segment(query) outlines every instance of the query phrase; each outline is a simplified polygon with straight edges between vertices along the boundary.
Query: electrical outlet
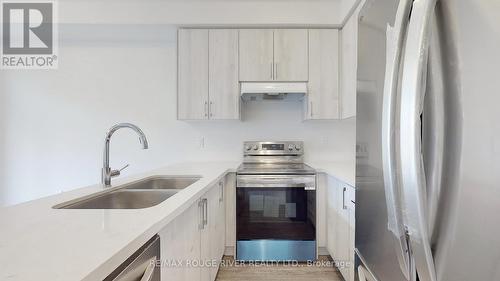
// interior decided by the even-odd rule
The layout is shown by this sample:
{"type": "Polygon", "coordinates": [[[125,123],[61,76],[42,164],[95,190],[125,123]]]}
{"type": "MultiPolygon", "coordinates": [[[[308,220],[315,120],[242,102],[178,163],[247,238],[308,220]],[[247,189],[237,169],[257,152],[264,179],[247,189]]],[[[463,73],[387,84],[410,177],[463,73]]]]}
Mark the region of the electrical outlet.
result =
{"type": "Polygon", "coordinates": [[[359,143],[357,144],[356,145],[356,158],[361,159],[367,159],[369,156],[369,151],[368,144],[366,143],[359,143]]]}
{"type": "Polygon", "coordinates": [[[205,139],[206,138],[202,137],[200,139],[200,148],[203,149],[205,148],[205,139]]]}

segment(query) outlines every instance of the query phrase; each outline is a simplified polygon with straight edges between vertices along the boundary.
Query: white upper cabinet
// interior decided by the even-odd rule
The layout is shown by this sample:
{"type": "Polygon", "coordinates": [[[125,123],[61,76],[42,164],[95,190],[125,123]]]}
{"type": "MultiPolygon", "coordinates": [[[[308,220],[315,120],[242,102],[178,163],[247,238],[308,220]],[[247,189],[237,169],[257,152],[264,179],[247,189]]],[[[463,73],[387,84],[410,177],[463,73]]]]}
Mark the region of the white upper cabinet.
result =
{"type": "Polygon", "coordinates": [[[239,119],[239,93],[238,70],[238,30],[232,29],[180,29],[178,35],[178,120],[228,119],[239,119]]]}
{"type": "Polygon", "coordinates": [[[309,32],[309,78],[307,100],[307,104],[305,104],[305,119],[340,119],[340,113],[339,76],[339,32],[335,29],[311,29],[309,32]]]}
{"type": "Polygon", "coordinates": [[[279,81],[300,81],[304,82],[308,81],[308,29],[276,29],[274,32],[274,80],[279,81]]]}
{"type": "Polygon", "coordinates": [[[208,56],[208,37],[209,31],[206,29],[180,29],[178,33],[178,119],[185,120],[199,120],[208,118],[208,77],[208,65],[209,61],[208,56]]]}
{"type": "Polygon", "coordinates": [[[239,32],[239,81],[272,81],[274,77],[273,45],[273,29],[241,29],[239,32]]]}
{"type": "Polygon", "coordinates": [[[360,10],[363,6],[361,3],[342,29],[341,32],[341,81],[340,85],[341,85],[342,106],[341,118],[348,118],[356,116],[356,105],[357,83],[357,49],[358,27],[358,18],[360,10]]]}
{"type": "Polygon", "coordinates": [[[357,60],[357,20],[358,10],[341,30],[335,29],[184,29],[180,29],[178,36],[178,120],[187,120],[240,119],[240,82],[308,82],[308,92],[304,100],[304,120],[327,119],[345,119],[356,115],[357,60]]]}
{"type": "Polygon", "coordinates": [[[239,36],[239,46],[240,66],[239,81],[308,81],[308,46],[307,39],[308,29],[241,29],[239,36]]]}
{"type": "Polygon", "coordinates": [[[240,119],[239,105],[240,100],[238,76],[238,30],[234,29],[214,29],[209,31],[209,119],[240,119]]]}

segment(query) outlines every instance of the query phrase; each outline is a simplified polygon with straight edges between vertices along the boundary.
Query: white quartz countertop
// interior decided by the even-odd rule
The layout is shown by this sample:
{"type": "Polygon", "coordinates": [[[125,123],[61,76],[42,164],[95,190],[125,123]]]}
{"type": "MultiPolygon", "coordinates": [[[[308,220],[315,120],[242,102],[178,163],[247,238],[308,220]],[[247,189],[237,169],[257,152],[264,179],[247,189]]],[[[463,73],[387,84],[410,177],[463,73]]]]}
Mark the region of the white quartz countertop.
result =
{"type": "Polygon", "coordinates": [[[307,164],[313,168],[318,172],[325,173],[330,175],[336,178],[341,181],[346,183],[354,187],[355,187],[355,163],[343,162],[337,161],[339,162],[330,161],[332,162],[326,161],[309,161],[305,164],[307,164]]]}
{"type": "MultiPolygon", "coordinates": [[[[0,209],[0,280],[30,281],[35,280],[65,281],[80,280],[102,280],[147,241],[192,204],[212,186],[229,172],[235,172],[239,162],[208,162],[206,163],[187,163],[177,164],[134,176],[113,179],[113,186],[118,186],[152,176],[202,176],[200,180],[159,204],[146,209],[52,209],[55,205],[104,190],[100,184],[82,188],[17,205],[0,209]]],[[[354,186],[354,166],[345,163],[335,162],[309,162],[308,164],[319,172],[327,173],[349,184],[354,186]]]]}
{"type": "Polygon", "coordinates": [[[113,179],[113,186],[125,184],[148,176],[165,175],[194,175],[203,176],[200,180],[159,204],[146,209],[109,209],[105,210],[77,209],[53,209],[51,206],[104,190],[101,185],[90,186],[10,207],[0,209],[0,280],[41,281],[102,280],[160,230],[199,198],[209,187],[218,182],[225,174],[236,170],[238,163],[212,163],[180,164],[171,166],[131,177],[113,179]]]}

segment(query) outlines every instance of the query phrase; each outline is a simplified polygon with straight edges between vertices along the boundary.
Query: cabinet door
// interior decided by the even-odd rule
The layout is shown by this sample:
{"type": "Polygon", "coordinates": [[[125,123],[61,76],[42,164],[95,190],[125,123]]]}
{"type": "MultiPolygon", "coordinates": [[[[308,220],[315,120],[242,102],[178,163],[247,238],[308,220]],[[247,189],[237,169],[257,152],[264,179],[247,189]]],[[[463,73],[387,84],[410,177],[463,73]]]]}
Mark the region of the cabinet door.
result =
{"type": "Polygon", "coordinates": [[[347,187],[343,184],[340,184],[338,189],[339,193],[339,220],[337,224],[337,244],[339,247],[339,269],[341,273],[346,281],[350,281],[349,266],[349,251],[350,247],[349,242],[349,236],[350,232],[349,223],[349,211],[347,207],[348,193],[347,187]]]}
{"type": "MultiPolygon", "coordinates": [[[[184,246],[179,237],[175,227],[175,220],[161,230],[158,234],[160,237],[160,253],[162,261],[175,261],[181,259],[183,259],[186,253],[184,246]]],[[[183,280],[183,268],[174,265],[170,265],[162,264],[161,271],[161,277],[162,281],[172,281],[183,280]]]]}
{"type": "Polygon", "coordinates": [[[327,198],[326,202],[327,222],[327,248],[330,254],[335,261],[337,260],[338,249],[336,241],[337,237],[336,236],[338,216],[337,210],[338,200],[338,193],[335,179],[331,177],[328,177],[327,189],[326,194],[327,198]]]}
{"type": "Polygon", "coordinates": [[[239,119],[239,102],[240,98],[238,76],[238,30],[234,29],[214,29],[209,31],[209,115],[210,119],[239,119]]]}
{"type": "Polygon", "coordinates": [[[339,32],[335,29],[311,29],[309,32],[309,72],[308,93],[307,97],[308,103],[306,109],[306,119],[338,119],[339,117],[339,62],[339,32]]]}
{"type": "Polygon", "coordinates": [[[236,241],[236,173],[230,173],[226,176],[224,197],[226,212],[225,214],[226,218],[226,228],[225,245],[228,250],[227,255],[235,255],[236,241]]]}
{"type": "Polygon", "coordinates": [[[274,80],[279,81],[308,81],[308,29],[275,29],[274,34],[274,80]]]}
{"type": "Polygon", "coordinates": [[[225,178],[219,182],[219,195],[218,206],[217,223],[216,236],[218,244],[216,255],[218,259],[222,259],[225,250],[226,232],[226,214],[225,191],[225,178]]]}
{"type": "Polygon", "coordinates": [[[205,195],[202,200],[205,200],[205,216],[207,221],[205,226],[201,231],[201,260],[207,265],[201,269],[201,280],[210,281],[214,281],[219,267],[214,264],[220,262],[223,250],[221,248],[224,243],[221,239],[221,236],[224,236],[225,228],[225,218],[221,214],[222,211],[220,210],[223,205],[220,201],[221,195],[221,189],[219,183],[210,189],[205,195]]]}
{"type": "Polygon", "coordinates": [[[210,281],[215,280],[219,267],[218,267],[223,255],[223,248],[225,243],[224,239],[225,235],[225,215],[223,212],[225,211],[222,195],[223,182],[221,181],[208,192],[206,196],[208,200],[208,207],[209,211],[208,215],[209,219],[208,227],[209,233],[209,251],[210,259],[212,263],[210,269],[210,281]],[[217,266],[215,266],[215,262],[217,262],[217,266]]]}
{"type": "Polygon", "coordinates": [[[342,118],[347,118],[356,116],[356,105],[357,83],[357,56],[358,20],[359,11],[363,5],[361,3],[357,9],[346,23],[341,32],[341,70],[342,68],[341,77],[341,92],[342,100],[341,111],[342,118]]]}
{"type": "Polygon", "coordinates": [[[212,281],[211,276],[211,272],[212,270],[210,266],[213,259],[211,254],[213,241],[211,241],[211,226],[212,222],[211,213],[212,213],[211,206],[212,201],[210,197],[210,191],[205,194],[202,200],[204,200],[202,204],[202,208],[204,209],[203,214],[204,219],[206,222],[203,226],[200,232],[201,234],[200,261],[203,265],[201,268],[201,281],[212,281]]]}
{"type": "Polygon", "coordinates": [[[241,29],[239,32],[239,81],[273,81],[273,30],[267,29],[241,29]]]}
{"type": "MultiPolygon", "coordinates": [[[[212,213],[210,216],[211,220],[210,228],[211,246],[211,256],[213,260],[219,263],[223,257],[225,245],[225,207],[223,190],[224,186],[224,182],[222,179],[217,185],[211,192],[212,203],[210,206],[212,213]]],[[[211,281],[215,280],[219,267],[215,266],[211,268],[211,281]]]]}
{"type": "Polygon", "coordinates": [[[355,250],[354,252],[355,246],[355,190],[352,186],[348,186],[348,196],[349,200],[347,204],[348,204],[349,218],[349,269],[348,267],[350,279],[354,281],[355,269],[355,263],[354,265],[355,257],[355,250]]]}
{"type": "Polygon", "coordinates": [[[163,264],[161,271],[162,281],[181,281],[188,280],[199,281],[201,276],[199,267],[193,266],[186,264],[195,261],[199,261],[200,257],[200,236],[199,223],[201,218],[200,209],[197,202],[195,203],[159,232],[161,243],[161,257],[163,262],[168,262],[171,264],[163,264]]]}
{"type": "Polygon", "coordinates": [[[196,120],[208,118],[208,64],[209,60],[208,53],[208,30],[204,29],[180,29],[178,33],[178,120],[196,120]]]}

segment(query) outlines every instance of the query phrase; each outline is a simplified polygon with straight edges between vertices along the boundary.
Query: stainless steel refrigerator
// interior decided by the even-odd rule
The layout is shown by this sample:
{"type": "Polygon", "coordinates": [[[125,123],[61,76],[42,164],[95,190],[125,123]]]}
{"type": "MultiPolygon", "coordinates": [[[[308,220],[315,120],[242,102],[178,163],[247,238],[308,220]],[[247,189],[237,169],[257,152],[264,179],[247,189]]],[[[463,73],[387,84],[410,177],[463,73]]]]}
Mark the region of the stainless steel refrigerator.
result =
{"type": "Polygon", "coordinates": [[[357,157],[356,182],[356,233],[357,275],[365,280],[394,281],[414,280],[429,281],[493,281],[500,279],[500,0],[366,0],[359,16],[358,54],[357,125],[357,147],[361,152],[357,157]]]}

